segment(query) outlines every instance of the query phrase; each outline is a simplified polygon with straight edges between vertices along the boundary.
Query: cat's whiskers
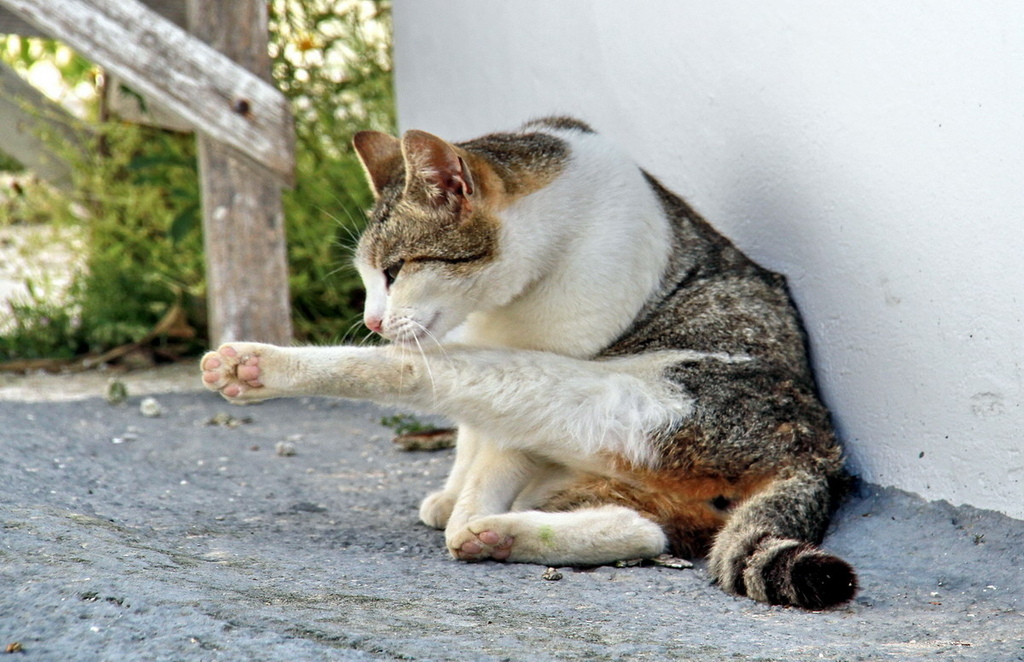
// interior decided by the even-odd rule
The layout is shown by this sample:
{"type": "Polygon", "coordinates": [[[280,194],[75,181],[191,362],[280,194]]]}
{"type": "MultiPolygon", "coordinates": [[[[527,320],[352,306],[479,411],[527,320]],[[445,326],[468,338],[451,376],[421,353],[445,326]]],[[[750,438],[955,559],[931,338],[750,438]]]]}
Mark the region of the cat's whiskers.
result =
{"type": "Polygon", "coordinates": [[[350,339],[358,337],[356,344],[363,346],[368,342],[373,333],[372,331],[359,336],[359,330],[363,323],[361,315],[357,315],[355,320],[347,328],[342,337],[342,344],[346,344],[350,339]]]}
{"type": "Polygon", "coordinates": [[[344,271],[355,271],[355,267],[353,261],[350,259],[340,261],[337,267],[332,270],[328,272],[327,277],[332,277],[337,274],[344,271]]]}
{"type": "MultiPolygon", "coordinates": [[[[400,350],[400,362],[404,364],[407,356],[408,348],[404,342],[391,342],[392,347],[398,346],[400,350]]],[[[404,383],[405,369],[399,372],[399,382],[398,389],[399,393],[405,393],[404,383]]]]}
{"type": "Polygon", "coordinates": [[[350,268],[354,270],[353,260],[355,253],[365,221],[358,221],[347,207],[339,205],[340,209],[349,217],[347,222],[340,218],[323,207],[316,208],[319,212],[330,218],[345,235],[345,239],[341,239],[336,242],[346,255],[347,259],[341,261],[337,268],[328,273],[328,277],[333,276],[339,272],[350,268]]]}
{"type": "MultiPolygon", "coordinates": [[[[437,397],[437,391],[436,386],[429,361],[419,339],[418,334],[413,334],[413,339],[422,359],[431,383],[431,391],[436,405],[437,397]]],[[[424,328],[419,323],[412,322],[421,328],[424,328]]]]}
{"type": "MultiPolygon", "coordinates": [[[[338,208],[344,212],[347,218],[347,223],[326,208],[321,206],[316,206],[315,209],[335,222],[340,227],[347,231],[350,239],[358,240],[358,232],[355,227],[363,225],[366,220],[360,221],[354,216],[349,208],[342,204],[340,198],[338,198],[338,208]]],[[[349,198],[355,203],[356,201],[349,198]]]]}
{"type": "Polygon", "coordinates": [[[420,323],[413,321],[411,322],[418,327],[426,337],[430,339],[445,358],[448,358],[448,353],[444,346],[430,330],[424,325],[420,323]]]}

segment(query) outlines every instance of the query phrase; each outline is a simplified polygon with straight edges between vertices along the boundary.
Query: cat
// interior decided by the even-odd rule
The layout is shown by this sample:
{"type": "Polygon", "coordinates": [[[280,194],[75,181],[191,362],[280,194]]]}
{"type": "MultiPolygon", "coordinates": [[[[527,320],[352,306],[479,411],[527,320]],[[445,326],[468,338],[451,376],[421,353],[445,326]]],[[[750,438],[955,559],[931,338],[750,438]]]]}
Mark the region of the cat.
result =
{"type": "Polygon", "coordinates": [[[393,343],[367,347],[282,347],[230,341],[202,359],[203,382],[235,403],[287,396],[330,396],[368,400],[445,415],[459,423],[456,458],[444,488],[423,500],[419,515],[425,524],[444,529],[447,549],[455,558],[577,566],[670,554],[708,558],[708,571],[726,592],[769,603],[824,610],[849,602],[858,588],[852,566],[818,547],[845,482],[842,453],[812,376],[805,335],[784,278],[755,264],[684,202],[588,125],[572,117],[551,117],[466,142],[452,143],[414,129],[399,137],[362,131],[353,140],[377,200],[356,249],[355,264],[366,286],[365,325],[393,343]]]}

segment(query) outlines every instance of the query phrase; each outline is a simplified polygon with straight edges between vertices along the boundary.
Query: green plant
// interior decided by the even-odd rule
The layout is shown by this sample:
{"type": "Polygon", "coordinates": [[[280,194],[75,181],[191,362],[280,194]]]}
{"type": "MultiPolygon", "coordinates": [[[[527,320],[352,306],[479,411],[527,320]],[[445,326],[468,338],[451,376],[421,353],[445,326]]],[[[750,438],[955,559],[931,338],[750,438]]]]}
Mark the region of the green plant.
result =
{"type": "Polygon", "coordinates": [[[89,213],[86,266],[81,299],[82,337],[93,352],[142,339],[176,302],[195,312],[192,317],[198,324],[205,289],[201,236],[198,219],[198,188],[193,141],[182,135],[134,125],[108,125],[100,135],[104,147],[85,151],[90,166],[76,168],[76,199],[89,213]]]}
{"type": "Polygon", "coordinates": [[[68,354],[98,353],[145,338],[175,304],[199,311],[204,289],[201,238],[197,223],[188,221],[198,199],[193,142],[185,137],[146,127],[107,122],[83,129],[76,144],[86,146],[82,150],[65,145],[63,155],[73,166],[73,189],[68,195],[42,189],[36,193],[49,199],[47,222],[77,235],[83,248],[82,268],[72,274],[73,281],[61,301],[30,285],[28,298],[11,304],[12,332],[0,338],[3,359],[68,358],[68,354]]]}
{"type": "Polygon", "coordinates": [[[23,170],[23,165],[12,157],[0,150],[0,172],[19,172],[23,170]]]}
{"type": "Polygon", "coordinates": [[[422,433],[434,430],[436,426],[424,423],[417,419],[414,415],[408,414],[397,414],[390,416],[382,417],[380,424],[385,427],[391,428],[397,436],[422,433]]]}
{"type": "Polygon", "coordinates": [[[53,302],[53,298],[45,290],[41,293],[33,280],[26,280],[27,296],[11,302],[11,316],[8,326],[0,337],[0,357],[30,359],[44,358],[71,359],[80,351],[80,343],[74,332],[75,326],[74,313],[65,306],[53,302]]]}

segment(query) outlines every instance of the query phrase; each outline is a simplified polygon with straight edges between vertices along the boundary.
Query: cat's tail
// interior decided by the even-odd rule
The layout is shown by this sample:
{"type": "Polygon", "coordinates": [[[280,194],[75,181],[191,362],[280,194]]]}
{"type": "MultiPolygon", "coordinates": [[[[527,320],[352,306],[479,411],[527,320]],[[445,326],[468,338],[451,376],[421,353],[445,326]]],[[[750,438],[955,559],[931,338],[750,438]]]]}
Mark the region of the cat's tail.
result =
{"type": "Polygon", "coordinates": [[[847,562],[818,548],[814,543],[820,540],[828,519],[831,500],[827,478],[800,472],[774,482],[770,486],[739,505],[716,537],[709,556],[711,572],[718,584],[728,592],[773,604],[790,605],[813,610],[833,608],[850,601],[858,590],[855,571],[847,562]]]}

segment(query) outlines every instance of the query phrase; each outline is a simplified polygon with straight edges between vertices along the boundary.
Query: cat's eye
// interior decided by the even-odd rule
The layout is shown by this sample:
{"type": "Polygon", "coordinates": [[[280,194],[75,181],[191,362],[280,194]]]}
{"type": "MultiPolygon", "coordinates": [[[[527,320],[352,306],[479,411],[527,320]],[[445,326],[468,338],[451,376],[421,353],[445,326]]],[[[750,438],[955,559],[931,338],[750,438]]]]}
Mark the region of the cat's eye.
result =
{"type": "Polygon", "coordinates": [[[386,286],[390,288],[390,287],[395,281],[404,264],[404,260],[399,260],[384,270],[384,273],[386,281],[386,286]]]}

